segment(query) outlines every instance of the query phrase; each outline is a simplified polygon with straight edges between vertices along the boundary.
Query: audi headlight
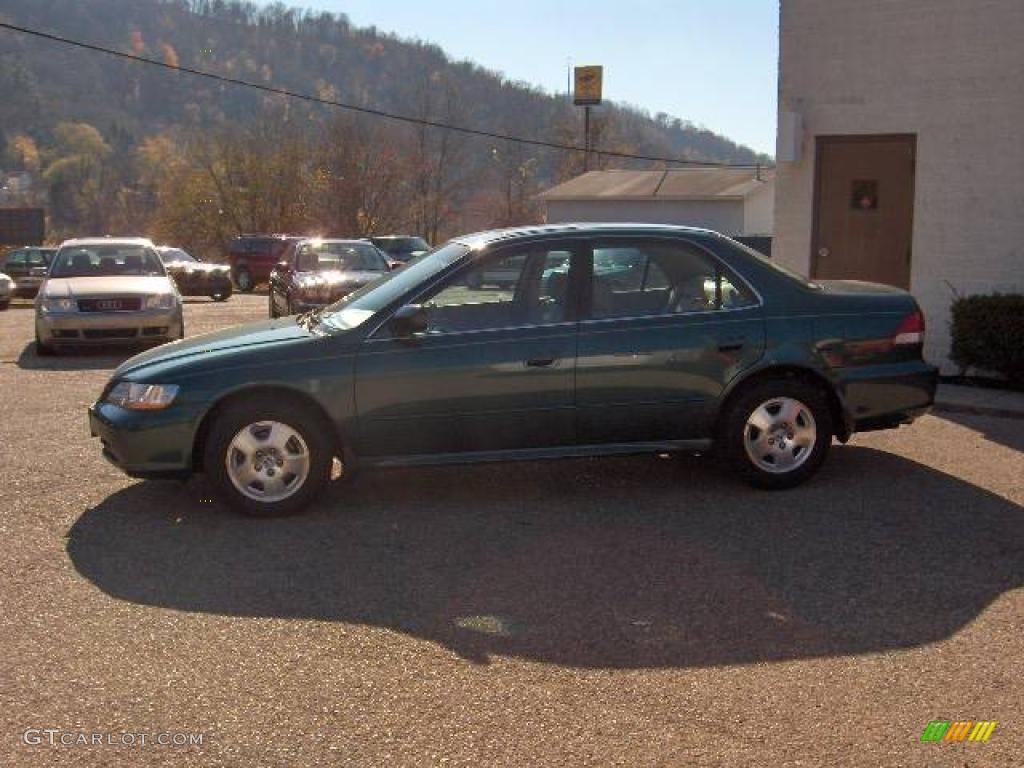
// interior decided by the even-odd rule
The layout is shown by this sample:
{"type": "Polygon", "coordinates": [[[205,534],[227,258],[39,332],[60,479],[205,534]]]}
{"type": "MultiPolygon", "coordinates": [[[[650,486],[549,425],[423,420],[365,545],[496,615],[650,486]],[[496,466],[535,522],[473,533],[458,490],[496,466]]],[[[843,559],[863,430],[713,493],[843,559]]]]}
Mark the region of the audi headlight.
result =
{"type": "Polygon", "coordinates": [[[147,296],[145,303],[145,308],[152,310],[171,310],[174,306],[174,296],[171,294],[158,294],[156,295],[147,296]]]}
{"type": "Polygon", "coordinates": [[[157,410],[164,409],[171,405],[179,390],[178,385],[162,385],[128,382],[120,382],[112,388],[105,398],[106,402],[131,410],[157,410]]]}
{"type": "Polygon", "coordinates": [[[43,298],[39,304],[43,312],[71,312],[76,311],[76,304],[74,299],[65,297],[63,298],[43,298]]]}

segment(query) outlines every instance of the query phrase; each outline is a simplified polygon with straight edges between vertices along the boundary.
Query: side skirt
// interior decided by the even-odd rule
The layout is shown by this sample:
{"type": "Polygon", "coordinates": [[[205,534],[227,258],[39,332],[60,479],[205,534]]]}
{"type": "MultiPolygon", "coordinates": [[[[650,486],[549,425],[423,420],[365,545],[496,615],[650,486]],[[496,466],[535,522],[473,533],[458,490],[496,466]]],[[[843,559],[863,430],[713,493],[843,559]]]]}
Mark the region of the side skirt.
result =
{"type": "Polygon", "coordinates": [[[688,453],[709,451],[713,440],[707,439],[665,441],[554,447],[500,451],[489,451],[361,458],[359,463],[361,467],[376,468],[460,464],[511,461],[526,461],[547,459],[680,452],[688,453]]]}

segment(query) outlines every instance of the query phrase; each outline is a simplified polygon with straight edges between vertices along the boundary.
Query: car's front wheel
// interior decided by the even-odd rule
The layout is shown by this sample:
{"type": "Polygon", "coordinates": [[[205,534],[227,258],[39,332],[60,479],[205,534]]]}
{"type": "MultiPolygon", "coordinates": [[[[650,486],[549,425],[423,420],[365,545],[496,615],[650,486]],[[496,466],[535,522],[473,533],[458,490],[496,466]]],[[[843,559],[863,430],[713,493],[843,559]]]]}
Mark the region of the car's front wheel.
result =
{"type": "Polygon", "coordinates": [[[323,430],[322,420],[312,407],[274,397],[260,396],[230,405],[216,417],[207,439],[204,456],[205,471],[220,495],[239,511],[252,516],[276,516],[300,512],[321,492],[329,477],[333,456],[333,442],[323,430]]]}
{"type": "Polygon", "coordinates": [[[730,464],[751,484],[765,489],[785,489],[801,484],[816,472],[826,457],[832,439],[832,419],[826,396],[821,388],[803,380],[779,378],[757,383],[743,391],[732,401],[722,419],[719,440],[722,452],[730,464]]]}
{"type": "Polygon", "coordinates": [[[38,330],[36,330],[35,341],[35,352],[38,357],[47,357],[54,356],[57,352],[56,348],[47,345],[42,342],[39,335],[38,330]]]}

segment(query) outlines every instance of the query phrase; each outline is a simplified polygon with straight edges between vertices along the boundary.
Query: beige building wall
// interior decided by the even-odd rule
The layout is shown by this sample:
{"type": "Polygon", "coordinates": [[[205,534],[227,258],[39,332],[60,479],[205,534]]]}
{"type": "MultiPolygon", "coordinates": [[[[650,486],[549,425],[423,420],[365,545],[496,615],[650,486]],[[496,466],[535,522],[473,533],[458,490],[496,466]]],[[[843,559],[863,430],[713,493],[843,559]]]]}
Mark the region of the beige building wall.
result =
{"type": "Polygon", "coordinates": [[[781,0],[779,97],[780,125],[776,186],[774,258],[806,274],[810,264],[814,171],[815,135],[916,133],[917,155],[911,289],[925,309],[928,325],[926,355],[949,371],[949,306],[954,293],[1024,292],[1024,0],[781,0]],[[797,161],[785,162],[785,112],[795,112],[803,119],[797,161]]]}
{"type": "Polygon", "coordinates": [[[744,221],[742,234],[750,236],[771,236],[774,225],[774,183],[766,183],[746,197],[744,203],[744,221]]]}

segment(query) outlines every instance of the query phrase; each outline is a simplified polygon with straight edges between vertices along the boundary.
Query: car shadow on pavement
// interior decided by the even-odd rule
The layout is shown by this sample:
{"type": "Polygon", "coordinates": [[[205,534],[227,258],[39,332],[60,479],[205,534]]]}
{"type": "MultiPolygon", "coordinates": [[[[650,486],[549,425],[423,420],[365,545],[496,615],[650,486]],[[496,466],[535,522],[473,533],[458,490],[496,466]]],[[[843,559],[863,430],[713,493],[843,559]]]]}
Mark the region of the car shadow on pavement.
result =
{"type": "Polygon", "coordinates": [[[838,446],[817,480],[792,492],[770,493],[751,490],[697,458],[633,458],[368,472],[352,484],[337,483],[308,515],[289,519],[244,520],[205,498],[206,484],[138,483],[114,494],[82,515],[69,532],[67,552],[79,572],[112,597],[177,610],[247,617],[301,618],[379,626],[438,643],[469,660],[485,664],[492,654],[591,668],[694,667],[876,652],[917,646],[950,637],[1001,594],[1024,584],[1024,509],[987,491],[899,456],[864,447],[838,446]]]}
{"type": "Polygon", "coordinates": [[[1024,418],[941,411],[932,414],[936,417],[961,426],[981,434],[987,439],[1015,450],[1024,453],[1024,418]]]}
{"type": "Polygon", "coordinates": [[[30,342],[23,348],[16,361],[18,367],[27,370],[62,370],[67,371],[113,369],[132,356],[147,348],[143,346],[131,347],[84,347],[67,349],[54,356],[41,357],[37,354],[35,342],[30,342]]]}

